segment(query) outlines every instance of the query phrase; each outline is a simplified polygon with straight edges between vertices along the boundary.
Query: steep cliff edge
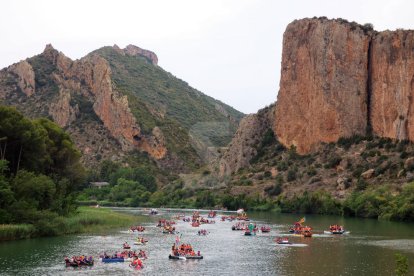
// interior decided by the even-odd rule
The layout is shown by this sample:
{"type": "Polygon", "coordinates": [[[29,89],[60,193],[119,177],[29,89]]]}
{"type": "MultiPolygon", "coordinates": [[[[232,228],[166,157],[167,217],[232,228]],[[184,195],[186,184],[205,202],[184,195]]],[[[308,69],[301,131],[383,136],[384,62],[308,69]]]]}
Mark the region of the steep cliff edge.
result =
{"type": "Polygon", "coordinates": [[[400,140],[406,140],[414,141],[414,108],[413,104],[414,98],[414,31],[397,30],[393,32],[387,31],[379,33],[373,37],[370,55],[371,65],[371,96],[370,117],[373,133],[381,137],[387,137],[400,140]]]}
{"type": "Polygon", "coordinates": [[[284,34],[280,86],[277,102],[276,117],[273,127],[280,142],[288,147],[294,145],[299,153],[307,153],[314,149],[321,142],[335,142],[341,137],[348,137],[356,134],[365,135],[367,123],[367,109],[368,49],[370,41],[370,35],[359,25],[349,23],[345,21],[319,19],[310,19],[296,20],[288,25],[284,34]]]}
{"type": "Polygon", "coordinates": [[[94,112],[102,122],[105,127],[118,142],[124,151],[129,151],[135,148],[139,150],[148,152],[153,158],[158,159],[163,158],[166,153],[165,145],[161,143],[163,139],[155,139],[149,135],[143,136],[138,124],[129,107],[127,96],[123,96],[112,86],[112,73],[108,63],[104,58],[96,55],[88,56],[77,61],[73,61],[61,53],[54,49],[51,45],[47,45],[42,55],[49,63],[55,65],[56,69],[52,74],[55,82],[59,87],[59,95],[56,102],[52,102],[49,113],[55,121],[63,127],[65,127],[76,119],[76,113],[70,103],[71,99],[71,94],[77,94],[81,95],[92,102],[94,112]]]}

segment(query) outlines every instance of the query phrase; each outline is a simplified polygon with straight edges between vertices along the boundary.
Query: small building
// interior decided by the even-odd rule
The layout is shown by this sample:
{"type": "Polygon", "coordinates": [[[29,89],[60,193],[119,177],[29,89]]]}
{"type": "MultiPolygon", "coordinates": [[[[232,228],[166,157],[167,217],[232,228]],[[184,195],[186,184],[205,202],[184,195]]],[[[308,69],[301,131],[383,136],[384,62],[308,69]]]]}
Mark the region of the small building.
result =
{"type": "Polygon", "coordinates": [[[99,188],[107,186],[110,184],[107,182],[90,182],[90,186],[93,187],[101,189],[99,188]]]}

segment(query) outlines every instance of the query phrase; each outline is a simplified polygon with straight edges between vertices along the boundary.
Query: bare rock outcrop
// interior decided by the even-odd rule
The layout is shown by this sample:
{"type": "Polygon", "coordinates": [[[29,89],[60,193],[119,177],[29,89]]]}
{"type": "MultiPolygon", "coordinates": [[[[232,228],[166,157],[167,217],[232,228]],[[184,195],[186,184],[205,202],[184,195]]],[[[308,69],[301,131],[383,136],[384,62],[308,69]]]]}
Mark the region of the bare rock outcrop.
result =
{"type": "Polygon", "coordinates": [[[219,161],[219,175],[221,176],[228,175],[239,170],[240,169],[249,166],[251,160],[257,153],[256,147],[262,139],[266,131],[272,128],[274,121],[274,104],[261,110],[257,113],[248,115],[241,120],[239,127],[228,147],[219,161]]]}
{"type": "Polygon", "coordinates": [[[56,68],[52,74],[54,82],[59,88],[59,92],[50,103],[48,110],[49,115],[62,127],[68,127],[72,122],[76,120],[79,110],[78,106],[70,103],[74,95],[92,104],[93,110],[108,131],[119,143],[123,151],[129,151],[135,149],[148,152],[154,159],[159,159],[165,156],[167,151],[164,138],[160,130],[154,129],[152,135],[143,135],[136,119],[129,108],[128,98],[120,93],[113,87],[110,67],[107,61],[103,58],[97,55],[89,55],[79,60],[73,61],[62,53],[53,48],[52,44],[48,44],[41,55],[45,60],[56,68]]]}
{"type": "Polygon", "coordinates": [[[414,68],[414,31],[396,30],[398,31],[385,31],[373,36],[370,54],[371,60],[371,95],[370,116],[373,133],[379,136],[402,140],[406,139],[414,141],[414,68]]]}
{"type": "Polygon", "coordinates": [[[158,59],[157,55],[153,52],[148,50],[143,49],[137,46],[131,44],[120,50],[119,46],[115,45],[113,47],[114,50],[123,55],[135,56],[139,56],[144,57],[150,62],[154,65],[158,65],[158,59]]]}
{"type": "Polygon", "coordinates": [[[365,134],[367,123],[367,108],[368,50],[370,37],[361,26],[344,21],[320,18],[296,20],[289,24],[284,34],[280,88],[277,101],[276,114],[276,119],[273,127],[280,142],[288,147],[292,145],[296,146],[298,152],[302,154],[312,151],[319,142],[333,142],[342,137],[347,137],[357,134],[365,134]]]}
{"type": "Polygon", "coordinates": [[[8,71],[18,76],[18,85],[21,90],[28,96],[30,96],[35,93],[35,75],[34,71],[32,67],[28,62],[24,60],[10,66],[9,65],[8,71]]]}
{"type": "Polygon", "coordinates": [[[49,113],[52,117],[54,122],[56,122],[59,126],[63,127],[67,127],[71,123],[76,120],[76,117],[79,111],[78,106],[74,106],[70,105],[71,97],[70,91],[61,87],[59,90],[59,95],[56,102],[52,102],[49,109],[49,113]]]}

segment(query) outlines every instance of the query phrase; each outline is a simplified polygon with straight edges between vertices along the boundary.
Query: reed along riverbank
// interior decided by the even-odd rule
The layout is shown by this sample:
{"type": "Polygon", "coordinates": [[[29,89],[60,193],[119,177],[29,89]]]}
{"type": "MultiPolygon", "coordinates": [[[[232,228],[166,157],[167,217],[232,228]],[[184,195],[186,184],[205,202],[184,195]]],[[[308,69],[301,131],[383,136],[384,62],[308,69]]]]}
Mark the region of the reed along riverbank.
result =
{"type": "Polygon", "coordinates": [[[48,220],[42,220],[34,224],[4,224],[0,225],[0,241],[24,239],[46,236],[55,236],[82,233],[98,232],[114,228],[129,226],[137,221],[137,217],[129,214],[117,212],[110,209],[102,208],[96,208],[83,206],[78,208],[71,216],[65,217],[58,216],[52,217],[48,220]]]}

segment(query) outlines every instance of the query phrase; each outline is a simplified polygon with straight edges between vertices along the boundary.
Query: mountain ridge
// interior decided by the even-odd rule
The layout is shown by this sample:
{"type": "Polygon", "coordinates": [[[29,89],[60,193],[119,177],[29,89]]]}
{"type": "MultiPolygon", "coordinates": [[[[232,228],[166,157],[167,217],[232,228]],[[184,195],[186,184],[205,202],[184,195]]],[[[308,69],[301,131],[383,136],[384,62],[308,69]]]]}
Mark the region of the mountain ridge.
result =
{"type": "Polygon", "coordinates": [[[117,46],[100,48],[80,59],[73,61],[48,43],[43,53],[0,70],[0,101],[6,105],[13,105],[30,117],[49,117],[67,130],[74,138],[83,153],[85,163],[94,166],[102,159],[109,159],[117,162],[124,160],[126,155],[133,150],[145,152],[162,166],[183,170],[199,166],[205,162],[191,146],[190,139],[198,139],[188,135],[192,126],[201,120],[224,122],[229,124],[228,133],[213,133],[212,140],[219,145],[226,145],[243,114],[228,106],[192,88],[157,65],[158,61],[156,54],[133,45],[121,49],[117,46]],[[163,98],[165,99],[162,105],[155,105],[163,98]]]}

